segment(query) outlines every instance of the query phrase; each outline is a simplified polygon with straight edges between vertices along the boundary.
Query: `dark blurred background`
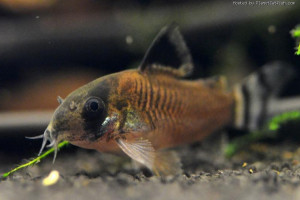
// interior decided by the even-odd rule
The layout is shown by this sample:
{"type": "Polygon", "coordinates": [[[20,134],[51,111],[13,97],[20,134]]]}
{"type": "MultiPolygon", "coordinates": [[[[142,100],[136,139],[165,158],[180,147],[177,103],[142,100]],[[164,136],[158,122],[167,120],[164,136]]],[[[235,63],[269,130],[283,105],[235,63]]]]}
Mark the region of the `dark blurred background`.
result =
{"type": "MultiPolygon", "coordinates": [[[[50,117],[57,104],[56,98],[59,94],[63,98],[70,92],[82,85],[100,76],[122,70],[137,67],[152,40],[160,29],[165,25],[175,22],[179,25],[193,56],[196,68],[192,79],[220,74],[228,75],[230,86],[238,82],[249,73],[256,70],[267,63],[279,60],[289,63],[299,70],[299,56],[295,56],[295,42],[289,33],[300,21],[300,3],[295,1],[293,6],[262,6],[257,5],[251,6],[233,5],[233,1],[207,0],[198,1],[194,0],[181,1],[177,0],[160,1],[156,0],[113,0],[70,0],[66,1],[58,0],[0,0],[0,162],[6,161],[7,155],[19,159],[33,155],[38,152],[40,141],[28,141],[23,137],[42,134],[50,117]]],[[[288,88],[283,95],[299,94],[299,78],[289,84],[288,88]]]]}

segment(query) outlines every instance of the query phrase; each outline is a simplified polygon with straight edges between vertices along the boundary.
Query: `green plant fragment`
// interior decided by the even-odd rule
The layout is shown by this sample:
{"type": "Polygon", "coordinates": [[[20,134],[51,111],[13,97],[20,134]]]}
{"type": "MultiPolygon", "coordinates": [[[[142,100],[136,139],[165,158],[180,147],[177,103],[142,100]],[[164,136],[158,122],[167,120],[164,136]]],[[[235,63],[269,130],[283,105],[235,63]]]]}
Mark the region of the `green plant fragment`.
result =
{"type": "Polygon", "coordinates": [[[268,122],[266,127],[261,130],[255,131],[247,134],[243,136],[237,138],[228,144],[224,150],[224,153],[226,157],[231,157],[238,151],[248,145],[254,142],[258,141],[262,139],[276,137],[276,133],[282,124],[292,121],[296,120],[300,120],[300,111],[293,111],[289,112],[286,112],[281,114],[274,117],[268,122]]]}
{"type": "MultiPolygon", "coordinates": [[[[36,158],[35,158],[32,160],[15,168],[8,172],[3,174],[1,177],[3,179],[7,178],[10,175],[17,171],[26,167],[31,166],[39,162],[50,154],[54,152],[56,150],[52,147],[41,155],[36,158]]],[[[58,149],[60,149],[70,143],[66,141],[65,141],[58,143],[58,149]]]]}
{"type": "Polygon", "coordinates": [[[298,55],[300,55],[300,42],[299,45],[295,54],[298,55]]]}

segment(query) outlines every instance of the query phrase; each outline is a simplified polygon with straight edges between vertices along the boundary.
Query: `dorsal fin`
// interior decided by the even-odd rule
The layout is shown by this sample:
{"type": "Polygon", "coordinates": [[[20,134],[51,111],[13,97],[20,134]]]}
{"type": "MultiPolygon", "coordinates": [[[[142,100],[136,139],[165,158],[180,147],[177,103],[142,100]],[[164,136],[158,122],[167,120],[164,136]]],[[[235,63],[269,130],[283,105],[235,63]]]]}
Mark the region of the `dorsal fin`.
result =
{"type": "Polygon", "coordinates": [[[173,24],[162,28],[150,46],[145,55],[139,68],[140,72],[149,71],[158,71],[160,70],[164,72],[172,72],[169,73],[179,77],[183,77],[191,74],[193,69],[193,65],[192,58],[183,38],[179,30],[177,25],[173,24]],[[167,65],[169,67],[163,67],[167,65]]]}

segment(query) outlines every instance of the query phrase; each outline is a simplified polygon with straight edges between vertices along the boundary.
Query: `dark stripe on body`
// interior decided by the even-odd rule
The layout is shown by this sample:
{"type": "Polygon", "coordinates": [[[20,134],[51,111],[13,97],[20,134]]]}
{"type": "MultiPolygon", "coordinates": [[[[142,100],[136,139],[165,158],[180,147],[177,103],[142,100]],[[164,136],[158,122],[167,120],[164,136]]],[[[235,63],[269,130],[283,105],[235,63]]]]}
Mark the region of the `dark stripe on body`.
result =
{"type": "Polygon", "coordinates": [[[260,98],[261,98],[261,107],[259,115],[257,117],[256,121],[257,127],[262,127],[262,126],[264,123],[264,121],[267,109],[268,92],[271,90],[271,86],[269,85],[268,84],[266,78],[267,74],[263,73],[259,73],[257,77],[258,77],[258,83],[260,87],[265,89],[265,90],[260,98]]]}
{"type": "Polygon", "coordinates": [[[175,91],[176,105],[174,107],[174,115],[178,115],[178,113],[183,111],[182,108],[182,101],[179,97],[178,99],[178,91],[177,90],[175,91]]]}
{"type": "Polygon", "coordinates": [[[244,127],[248,127],[249,121],[249,113],[250,107],[249,109],[250,103],[251,103],[249,98],[250,96],[248,88],[247,89],[246,85],[242,85],[242,94],[244,97],[244,117],[243,115],[244,120],[242,126],[244,127]]]}
{"type": "Polygon", "coordinates": [[[152,105],[153,103],[153,87],[151,82],[149,79],[150,92],[149,96],[150,95],[149,109],[152,109],[150,108],[154,106],[152,105]]]}
{"type": "Polygon", "coordinates": [[[177,90],[174,90],[173,93],[173,97],[174,101],[172,106],[172,110],[171,110],[174,116],[175,114],[178,103],[178,97],[177,90]]]}
{"type": "Polygon", "coordinates": [[[173,131],[173,130],[175,126],[175,120],[173,114],[172,114],[170,109],[174,102],[173,101],[173,97],[172,90],[166,90],[166,98],[164,106],[162,110],[164,113],[168,123],[166,124],[168,125],[170,130],[173,131]]]}
{"type": "Polygon", "coordinates": [[[157,87],[158,89],[156,93],[156,98],[154,106],[155,109],[158,109],[160,99],[161,95],[161,92],[159,84],[157,84],[157,87]]]}
{"type": "Polygon", "coordinates": [[[145,111],[146,109],[147,102],[148,90],[148,85],[147,81],[146,80],[144,84],[145,88],[144,94],[145,92],[145,98],[144,96],[142,103],[143,101],[142,110],[145,111]]]}
{"type": "Polygon", "coordinates": [[[163,97],[162,102],[160,108],[161,111],[164,110],[165,105],[167,98],[167,90],[164,86],[163,91],[163,97]]]}
{"type": "Polygon", "coordinates": [[[174,105],[173,98],[173,94],[171,90],[169,90],[168,93],[169,101],[168,101],[166,106],[166,110],[170,115],[171,111],[170,113],[171,110],[170,109],[172,105],[173,103],[174,105]]]}
{"type": "Polygon", "coordinates": [[[162,89],[161,97],[163,97],[160,100],[160,105],[158,105],[158,108],[157,108],[160,119],[162,119],[166,117],[165,106],[165,105],[167,98],[167,90],[164,86],[162,89]]]}
{"type": "Polygon", "coordinates": [[[140,87],[138,99],[138,106],[140,109],[142,102],[143,88],[143,86],[142,79],[139,79],[140,87]]]}
{"type": "Polygon", "coordinates": [[[155,129],[155,125],[152,118],[151,114],[148,112],[146,112],[147,115],[150,123],[151,125],[151,129],[155,129]]]}

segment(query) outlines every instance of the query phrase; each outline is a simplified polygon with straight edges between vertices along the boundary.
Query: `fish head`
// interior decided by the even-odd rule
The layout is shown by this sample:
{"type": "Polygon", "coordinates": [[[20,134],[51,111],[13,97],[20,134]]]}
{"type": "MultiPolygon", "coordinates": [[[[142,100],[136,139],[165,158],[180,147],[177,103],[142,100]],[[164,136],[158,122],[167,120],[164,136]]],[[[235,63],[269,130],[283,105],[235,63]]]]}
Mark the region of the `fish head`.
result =
{"type": "Polygon", "coordinates": [[[80,89],[75,91],[66,98],[62,103],[55,111],[47,129],[52,135],[52,137],[58,140],[66,140],[70,142],[77,141],[93,141],[97,139],[101,136],[100,132],[102,124],[107,115],[107,106],[103,99],[100,95],[90,94],[90,91],[86,92],[85,89],[80,88],[80,89]]]}
{"type": "Polygon", "coordinates": [[[108,112],[109,108],[108,103],[109,94],[115,83],[116,82],[114,76],[110,75],[95,80],[74,91],[64,99],[59,97],[58,100],[60,104],[55,111],[47,128],[42,136],[34,138],[43,138],[43,144],[40,153],[42,152],[47,142],[50,141],[50,146],[58,147],[56,146],[60,141],[65,140],[73,144],[86,148],[92,148],[92,144],[103,137],[108,131],[108,118],[109,114],[108,112]]]}

